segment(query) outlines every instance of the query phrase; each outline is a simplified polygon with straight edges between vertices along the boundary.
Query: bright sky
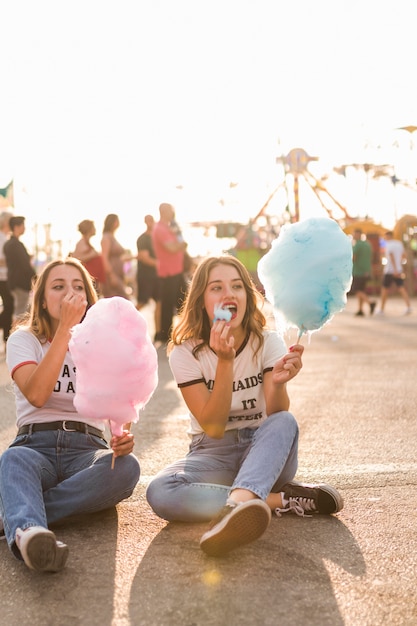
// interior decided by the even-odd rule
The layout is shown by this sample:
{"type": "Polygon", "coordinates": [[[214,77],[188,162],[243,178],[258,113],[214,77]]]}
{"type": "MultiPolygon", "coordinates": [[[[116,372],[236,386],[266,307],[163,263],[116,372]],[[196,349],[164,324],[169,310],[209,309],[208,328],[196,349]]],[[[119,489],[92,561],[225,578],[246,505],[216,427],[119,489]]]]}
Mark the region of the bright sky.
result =
{"type": "MultiPolygon", "coordinates": [[[[4,0],[0,15],[0,50],[2,86],[0,105],[0,187],[15,179],[15,211],[26,215],[29,224],[51,222],[58,237],[60,228],[69,243],[77,239],[76,223],[85,218],[94,219],[99,233],[106,213],[118,212],[122,225],[118,235],[131,248],[143,228],[143,216],[149,212],[156,216],[159,203],[166,200],[175,204],[179,221],[205,219],[245,219],[257,213],[282,176],[275,158],[298,147],[319,158],[317,166],[323,173],[340,164],[358,162],[395,163],[407,178],[416,178],[417,137],[395,128],[417,123],[417,94],[415,74],[417,31],[412,0],[203,0],[4,0]]],[[[341,202],[350,201],[355,210],[385,214],[417,213],[417,194],[388,186],[384,194],[386,206],[376,207],[366,180],[353,177],[337,184],[341,202]]]]}

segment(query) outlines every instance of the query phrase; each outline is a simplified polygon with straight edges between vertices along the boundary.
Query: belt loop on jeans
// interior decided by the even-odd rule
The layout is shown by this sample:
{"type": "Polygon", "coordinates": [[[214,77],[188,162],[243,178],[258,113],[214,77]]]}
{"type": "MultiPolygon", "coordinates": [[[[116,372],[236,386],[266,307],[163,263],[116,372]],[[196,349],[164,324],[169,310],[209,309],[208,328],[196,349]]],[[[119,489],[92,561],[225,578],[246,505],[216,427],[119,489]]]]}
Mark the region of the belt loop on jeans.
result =
{"type": "Polygon", "coordinates": [[[33,428],[33,424],[30,424],[29,427],[28,435],[31,436],[32,434],[33,428]]]}

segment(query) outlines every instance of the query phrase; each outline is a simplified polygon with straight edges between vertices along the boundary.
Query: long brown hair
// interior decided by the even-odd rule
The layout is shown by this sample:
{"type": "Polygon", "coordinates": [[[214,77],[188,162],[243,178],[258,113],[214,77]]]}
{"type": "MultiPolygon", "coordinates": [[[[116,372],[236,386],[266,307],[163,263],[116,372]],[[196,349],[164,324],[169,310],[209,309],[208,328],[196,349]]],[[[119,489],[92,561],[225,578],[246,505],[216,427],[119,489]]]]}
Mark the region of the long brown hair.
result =
{"type": "Polygon", "coordinates": [[[208,282],[211,270],[218,265],[228,265],[236,268],[243,283],[247,296],[247,305],[242,325],[247,335],[253,334],[257,340],[257,345],[255,353],[259,350],[263,343],[263,330],[266,325],[266,318],[258,306],[263,302],[263,298],[255,286],[248,271],[242,263],[233,255],[210,256],[199,263],[194,273],[180,312],[179,322],[173,329],[169,346],[170,351],[174,345],[179,345],[185,341],[193,339],[198,342],[193,351],[194,355],[209,344],[211,326],[209,318],[204,306],[204,295],[208,282]]]}
{"type": "Polygon", "coordinates": [[[108,214],[105,218],[103,228],[103,233],[109,233],[107,232],[113,233],[119,225],[119,218],[117,214],[108,214]]]}
{"type": "Polygon", "coordinates": [[[33,285],[33,295],[31,307],[26,317],[19,322],[18,327],[26,327],[39,339],[43,338],[47,339],[51,337],[52,333],[52,326],[49,312],[42,306],[44,301],[46,282],[51,270],[56,267],[62,265],[69,265],[75,267],[80,271],[86,292],[87,304],[87,309],[95,303],[98,298],[91,276],[79,260],[73,257],[69,257],[64,260],[60,259],[51,262],[46,265],[38,276],[34,278],[33,285]]]}

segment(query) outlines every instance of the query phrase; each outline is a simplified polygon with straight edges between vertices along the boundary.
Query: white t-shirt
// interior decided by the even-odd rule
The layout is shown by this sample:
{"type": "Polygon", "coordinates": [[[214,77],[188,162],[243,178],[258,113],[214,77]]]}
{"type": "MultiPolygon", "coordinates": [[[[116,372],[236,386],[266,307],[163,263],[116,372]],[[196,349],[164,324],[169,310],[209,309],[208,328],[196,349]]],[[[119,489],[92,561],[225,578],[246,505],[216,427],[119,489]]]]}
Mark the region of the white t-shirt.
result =
{"type": "MultiPolygon", "coordinates": [[[[27,424],[67,420],[87,423],[99,429],[104,430],[103,424],[84,417],[77,412],[74,406],[75,386],[76,378],[75,367],[70,352],[67,351],[55,388],[47,402],[40,408],[33,406],[25,397],[13,381],[16,407],[16,422],[18,428],[27,424]]],[[[49,349],[50,342],[41,343],[28,329],[18,329],[10,335],[7,344],[7,365],[12,378],[14,372],[19,366],[29,363],[38,363],[42,360],[49,349]]]]}
{"type": "Polygon", "coordinates": [[[393,240],[387,240],[385,246],[385,254],[387,261],[386,265],[384,267],[384,274],[391,274],[400,273],[403,271],[402,260],[404,252],[404,248],[403,243],[399,240],[393,240]],[[391,254],[394,258],[395,262],[395,268],[391,259],[391,254]]]}
{"type": "MultiPolygon", "coordinates": [[[[263,376],[266,371],[271,370],[275,364],[287,351],[284,340],[276,331],[264,330],[264,345],[253,359],[253,349],[250,338],[239,350],[234,361],[233,389],[231,407],[226,430],[245,428],[256,428],[267,419],[265,400],[263,388],[263,376]]],[[[204,348],[194,357],[191,350],[196,345],[196,341],[187,341],[182,344],[174,347],[169,357],[170,367],[179,388],[202,382],[206,385],[210,391],[213,387],[217,363],[217,355],[209,348],[204,348]]],[[[190,413],[190,427],[188,431],[190,435],[202,433],[203,430],[195,417],[190,413]]]]}

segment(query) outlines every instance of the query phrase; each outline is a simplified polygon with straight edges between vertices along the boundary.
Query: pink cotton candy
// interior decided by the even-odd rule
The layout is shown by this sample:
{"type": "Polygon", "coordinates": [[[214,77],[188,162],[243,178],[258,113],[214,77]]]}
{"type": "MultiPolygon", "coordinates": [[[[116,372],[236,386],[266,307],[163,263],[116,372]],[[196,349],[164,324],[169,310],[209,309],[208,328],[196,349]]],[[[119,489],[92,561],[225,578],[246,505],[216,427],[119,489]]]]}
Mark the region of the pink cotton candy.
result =
{"type": "Polygon", "coordinates": [[[123,433],[123,424],[138,421],[140,409],[144,407],[153,394],[158,382],[157,368],[158,364],[156,351],[149,337],[146,320],[128,299],[115,296],[111,298],[102,298],[89,309],[83,321],[72,328],[69,347],[76,369],[76,390],[74,405],[80,415],[94,421],[109,421],[112,434],[119,436],[123,433]]]}

